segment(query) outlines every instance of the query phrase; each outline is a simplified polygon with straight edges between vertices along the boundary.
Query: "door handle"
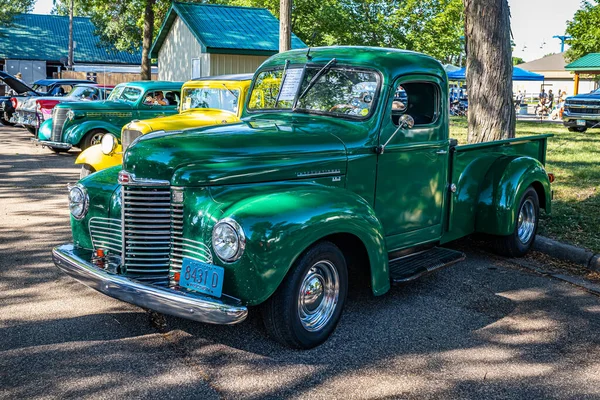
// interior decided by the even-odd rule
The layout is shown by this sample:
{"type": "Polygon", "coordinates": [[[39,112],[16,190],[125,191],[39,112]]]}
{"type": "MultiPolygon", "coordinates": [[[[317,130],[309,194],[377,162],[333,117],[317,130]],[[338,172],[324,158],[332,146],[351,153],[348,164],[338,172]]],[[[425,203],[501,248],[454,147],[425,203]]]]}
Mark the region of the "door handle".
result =
{"type": "Polygon", "coordinates": [[[436,154],[441,155],[447,154],[447,151],[443,149],[436,151],[436,154]]]}

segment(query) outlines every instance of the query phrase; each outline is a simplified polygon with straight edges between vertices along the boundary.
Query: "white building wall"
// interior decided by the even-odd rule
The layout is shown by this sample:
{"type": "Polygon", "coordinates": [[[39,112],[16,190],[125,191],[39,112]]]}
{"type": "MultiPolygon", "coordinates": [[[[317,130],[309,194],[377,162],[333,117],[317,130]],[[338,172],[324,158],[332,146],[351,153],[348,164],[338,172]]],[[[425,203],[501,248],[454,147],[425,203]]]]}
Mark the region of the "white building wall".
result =
{"type": "Polygon", "coordinates": [[[208,76],[209,72],[208,54],[202,54],[201,48],[199,43],[192,33],[182,21],[179,17],[177,17],[159,51],[158,57],[159,75],[158,80],[177,81],[186,81],[192,79],[192,59],[199,59],[202,76],[208,76]]]}
{"type": "Polygon", "coordinates": [[[210,54],[210,71],[211,75],[233,74],[242,73],[254,73],[259,66],[269,57],[265,56],[254,56],[242,55],[220,54],[210,54]]]}

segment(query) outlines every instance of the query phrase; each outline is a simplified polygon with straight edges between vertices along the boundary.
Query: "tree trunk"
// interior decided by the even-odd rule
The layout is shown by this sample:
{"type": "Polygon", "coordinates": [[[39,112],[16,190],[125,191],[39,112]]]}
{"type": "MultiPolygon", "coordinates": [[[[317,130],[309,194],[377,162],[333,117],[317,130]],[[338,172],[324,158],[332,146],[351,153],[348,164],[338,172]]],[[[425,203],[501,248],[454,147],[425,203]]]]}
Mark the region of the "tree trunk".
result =
{"type": "Polygon", "coordinates": [[[280,0],[280,26],[279,47],[279,51],[282,52],[287,51],[291,49],[291,4],[292,0],[280,0]]]}
{"type": "Polygon", "coordinates": [[[74,50],[73,31],[73,27],[74,5],[74,0],[71,0],[69,7],[69,31],[68,54],[68,68],[72,70],[74,63],[74,50]]]}
{"type": "Polygon", "coordinates": [[[155,17],[154,12],[154,8],[155,0],[146,0],[144,15],[143,40],[142,49],[141,80],[151,80],[151,68],[150,49],[152,44],[154,21],[155,17]]]}
{"type": "Polygon", "coordinates": [[[512,55],[510,35],[510,12],[507,0],[463,0],[465,11],[466,79],[469,102],[468,121],[468,143],[476,143],[515,137],[515,114],[512,95],[512,55]]]}

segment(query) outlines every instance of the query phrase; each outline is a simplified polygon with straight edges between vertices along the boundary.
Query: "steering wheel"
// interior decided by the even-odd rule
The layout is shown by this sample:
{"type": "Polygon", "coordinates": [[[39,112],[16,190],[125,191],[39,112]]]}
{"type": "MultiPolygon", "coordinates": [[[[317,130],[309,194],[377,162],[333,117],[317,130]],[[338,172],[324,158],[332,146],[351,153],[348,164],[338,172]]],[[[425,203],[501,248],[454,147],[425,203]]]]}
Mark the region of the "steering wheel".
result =
{"type": "Polygon", "coordinates": [[[337,104],[329,109],[329,112],[333,112],[339,109],[350,109],[350,110],[358,108],[356,106],[349,104],[337,104]]]}

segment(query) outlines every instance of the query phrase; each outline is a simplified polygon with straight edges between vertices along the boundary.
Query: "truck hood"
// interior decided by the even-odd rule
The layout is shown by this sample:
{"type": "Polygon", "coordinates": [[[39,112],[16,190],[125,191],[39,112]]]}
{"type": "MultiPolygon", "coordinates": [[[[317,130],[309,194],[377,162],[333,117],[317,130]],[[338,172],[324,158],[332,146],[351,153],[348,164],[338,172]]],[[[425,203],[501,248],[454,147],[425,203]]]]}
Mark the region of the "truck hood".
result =
{"type": "Polygon", "coordinates": [[[595,101],[596,101],[600,100],[600,93],[595,92],[591,92],[593,93],[581,94],[574,96],[570,96],[566,98],[566,102],[568,102],[572,100],[595,101]]]}
{"type": "Polygon", "coordinates": [[[345,174],[347,161],[346,148],[336,133],[357,128],[347,126],[351,122],[339,121],[326,121],[305,117],[302,123],[290,119],[282,120],[246,120],[240,123],[176,132],[155,133],[140,137],[139,141],[129,148],[124,155],[124,169],[136,178],[167,180],[176,186],[198,186],[266,182],[321,177],[345,174]]]}
{"type": "Polygon", "coordinates": [[[200,110],[196,109],[194,110],[186,111],[182,113],[169,116],[143,120],[137,120],[133,121],[127,125],[127,129],[136,130],[144,134],[160,130],[175,130],[192,128],[236,122],[240,119],[233,113],[227,111],[215,109],[206,109],[200,110]]]}

